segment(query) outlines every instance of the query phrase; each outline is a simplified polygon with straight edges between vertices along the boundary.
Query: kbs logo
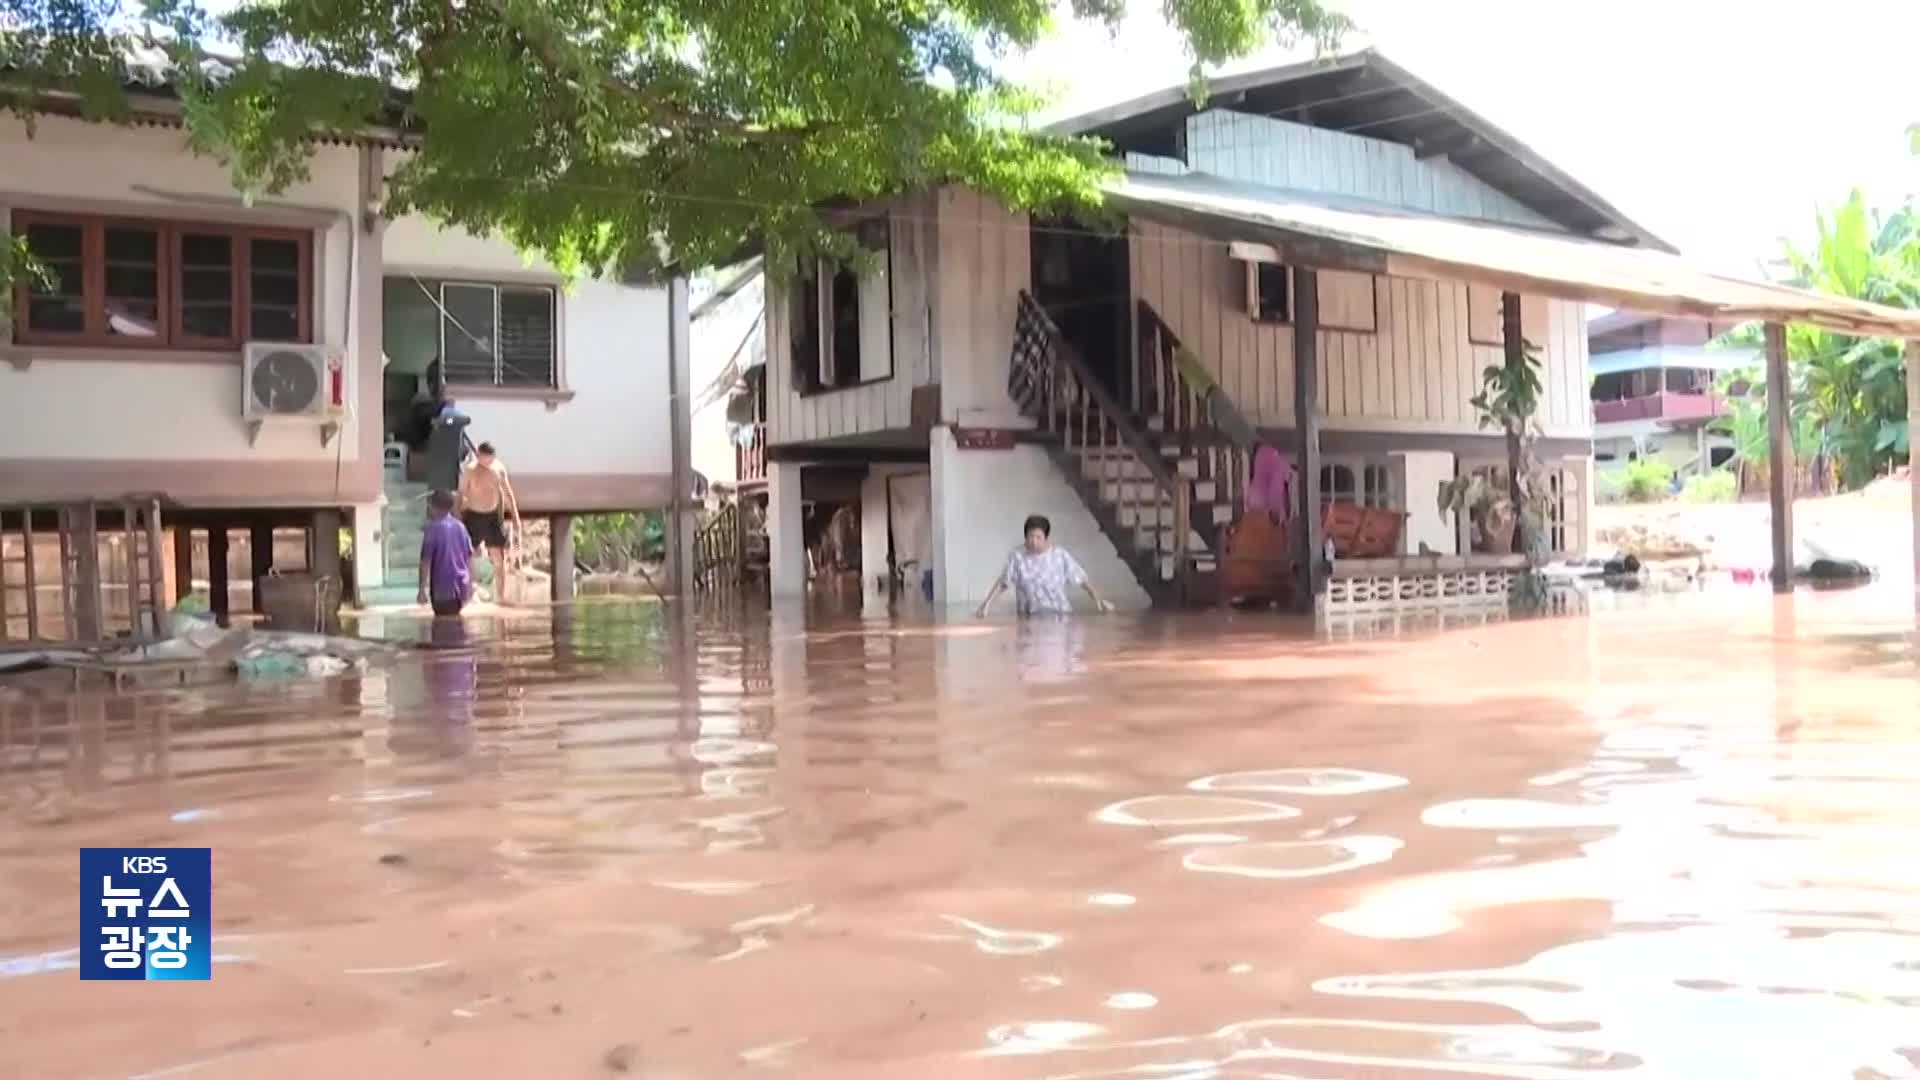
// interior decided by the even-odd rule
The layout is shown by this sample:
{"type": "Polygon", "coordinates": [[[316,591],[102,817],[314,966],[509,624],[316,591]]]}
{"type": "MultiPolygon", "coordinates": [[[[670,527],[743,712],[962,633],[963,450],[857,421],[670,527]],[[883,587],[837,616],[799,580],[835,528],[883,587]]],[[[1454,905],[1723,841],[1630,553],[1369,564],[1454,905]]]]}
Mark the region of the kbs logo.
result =
{"type": "Polygon", "coordinates": [[[210,849],[115,849],[81,848],[81,979],[86,980],[209,980],[211,957],[210,926],[211,872],[210,849]]]}

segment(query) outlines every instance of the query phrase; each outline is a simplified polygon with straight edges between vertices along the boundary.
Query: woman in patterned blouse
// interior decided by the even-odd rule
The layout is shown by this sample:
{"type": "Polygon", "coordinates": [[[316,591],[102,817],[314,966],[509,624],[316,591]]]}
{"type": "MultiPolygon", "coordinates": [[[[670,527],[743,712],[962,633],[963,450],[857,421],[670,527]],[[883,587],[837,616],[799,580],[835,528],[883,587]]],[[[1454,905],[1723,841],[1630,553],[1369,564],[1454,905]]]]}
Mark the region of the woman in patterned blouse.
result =
{"type": "Polygon", "coordinates": [[[1067,593],[1070,586],[1082,587],[1099,611],[1111,611],[1114,607],[1097,593],[1084,570],[1069,552],[1050,543],[1051,523],[1045,516],[1031,515],[1024,522],[1025,543],[1011,552],[1004,570],[990,589],[976,614],[983,618],[1002,590],[1011,587],[1015,593],[1017,610],[1020,615],[1071,614],[1073,609],[1067,593]]]}

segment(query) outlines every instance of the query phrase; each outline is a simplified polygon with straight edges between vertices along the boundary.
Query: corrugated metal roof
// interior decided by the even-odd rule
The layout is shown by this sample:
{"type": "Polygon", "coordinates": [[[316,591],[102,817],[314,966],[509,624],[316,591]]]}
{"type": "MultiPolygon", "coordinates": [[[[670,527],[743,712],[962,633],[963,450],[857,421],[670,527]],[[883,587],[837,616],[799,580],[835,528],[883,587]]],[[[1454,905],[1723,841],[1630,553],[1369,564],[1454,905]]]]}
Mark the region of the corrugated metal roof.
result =
{"type": "Polygon", "coordinates": [[[1219,240],[1264,243],[1276,248],[1290,263],[1414,278],[1463,280],[1524,293],[1697,319],[1803,322],[1857,335],[1920,338],[1920,313],[1724,275],[1667,252],[1413,212],[1350,199],[1234,183],[1211,177],[1129,174],[1107,186],[1108,204],[1127,213],[1188,229],[1219,240]]]}
{"type": "MultiPolygon", "coordinates": [[[[184,118],[179,95],[180,69],[166,50],[158,45],[129,37],[117,41],[122,89],[127,94],[128,121],[136,126],[183,127],[184,118]]],[[[371,118],[364,128],[351,132],[316,131],[308,137],[311,141],[340,145],[375,145],[392,149],[408,148],[419,138],[406,111],[408,93],[401,88],[389,88],[383,117],[371,118]]],[[[76,89],[41,89],[33,94],[32,108],[48,115],[78,115],[80,92],[76,89]]],[[[217,82],[233,73],[236,58],[206,52],[199,61],[200,73],[217,82]]],[[[4,87],[7,67],[0,64],[0,87],[4,87]]]]}
{"type": "Polygon", "coordinates": [[[1636,241],[1642,245],[1673,251],[1672,246],[1514,137],[1372,47],[1352,53],[1207,79],[1207,100],[1196,103],[1188,85],[1175,86],[1046,126],[1051,133],[1104,136],[1120,149],[1183,158],[1175,131],[1184,133],[1186,118],[1207,109],[1225,108],[1408,145],[1421,157],[1445,156],[1462,169],[1573,231],[1636,241]]]}

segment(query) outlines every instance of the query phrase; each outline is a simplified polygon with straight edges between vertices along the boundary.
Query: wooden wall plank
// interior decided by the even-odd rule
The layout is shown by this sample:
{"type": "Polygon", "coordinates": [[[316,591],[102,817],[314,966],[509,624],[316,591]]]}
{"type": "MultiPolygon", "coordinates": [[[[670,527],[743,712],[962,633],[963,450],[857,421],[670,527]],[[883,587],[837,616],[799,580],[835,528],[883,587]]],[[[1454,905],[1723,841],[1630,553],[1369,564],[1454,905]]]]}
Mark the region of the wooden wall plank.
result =
{"type": "Polygon", "coordinates": [[[1387,332],[1379,335],[1380,346],[1386,354],[1387,384],[1382,416],[1395,419],[1405,419],[1408,415],[1406,386],[1407,368],[1405,333],[1405,283],[1397,279],[1388,279],[1385,284],[1389,295],[1387,332]]]}
{"type": "Polygon", "coordinates": [[[1438,372],[1432,357],[1433,321],[1432,305],[1433,283],[1428,281],[1412,281],[1407,283],[1409,304],[1409,322],[1406,336],[1410,349],[1410,416],[1421,419],[1434,419],[1438,395],[1431,387],[1438,372]]]}
{"type": "Polygon", "coordinates": [[[1437,329],[1440,350],[1437,362],[1440,372],[1441,407],[1438,411],[1438,418],[1444,421],[1453,422],[1461,420],[1464,397],[1460,390],[1459,371],[1459,354],[1464,330],[1458,318],[1462,291],[1456,283],[1442,282],[1437,285],[1438,314],[1437,329]]]}
{"type": "MultiPolygon", "coordinates": [[[[1324,329],[1317,339],[1321,358],[1318,392],[1326,416],[1359,423],[1396,423],[1469,434],[1479,430],[1467,399],[1478,392],[1480,369],[1500,359],[1498,346],[1475,346],[1467,340],[1471,318],[1468,287],[1464,283],[1382,278],[1371,292],[1376,334],[1324,329]]],[[[1143,222],[1135,224],[1136,249],[1130,254],[1135,295],[1147,301],[1197,354],[1221,385],[1256,423],[1291,424],[1292,349],[1290,325],[1255,323],[1244,312],[1244,269],[1224,252],[1226,246],[1171,227],[1143,222]]],[[[1548,360],[1543,421],[1558,435],[1586,432],[1584,325],[1580,306],[1536,301],[1535,318],[1548,324],[1541,336],[1548,360]]],[[[1331,285],[1337,275],[1322,272],[1323,317],[1351,302],[1348,293],[1331,285]]]]}

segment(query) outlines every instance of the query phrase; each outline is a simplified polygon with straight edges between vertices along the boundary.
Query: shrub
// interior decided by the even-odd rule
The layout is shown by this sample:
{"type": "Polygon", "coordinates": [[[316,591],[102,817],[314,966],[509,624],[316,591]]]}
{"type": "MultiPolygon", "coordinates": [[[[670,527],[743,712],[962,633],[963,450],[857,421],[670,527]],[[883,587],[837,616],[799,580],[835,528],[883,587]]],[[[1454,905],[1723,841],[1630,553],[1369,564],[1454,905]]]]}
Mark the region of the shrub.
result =
{"type": "Polygon", "coordinates": [[[1622,486],[1622,497],[1629,502],[1653,502],[1666,498],[1672,487],[1673,469],[1660,461],[1642,458],[1628,463],[1624,471],[1622,486]]]}
{"type": "Polygon", "coordinates": [[[1613,504],[1623,501],[1623,485],[1622,472],[1610,469],[1604,472],[1596,471],[1594,478],[1596,503],[1604,504],[1613,504]]]}
{"type": "Polygon", "coordinates": [[[1730,503],[1736,501],[1738,494],[1738,484],[1736,476],[1730,470],[1718,469],[1704,474],[1692,476],[1686,482],[1682,491],[1683,500],[1690,503],[1730,503]]]}
{"type": "Polygon", "coordinates": [[[573,519],[572,532],[578,562],[596,571],[626,571],[632,562],[659,560],[665,556],[664,514],[656,511],[629,512],[581,515],[573,519]]]}

